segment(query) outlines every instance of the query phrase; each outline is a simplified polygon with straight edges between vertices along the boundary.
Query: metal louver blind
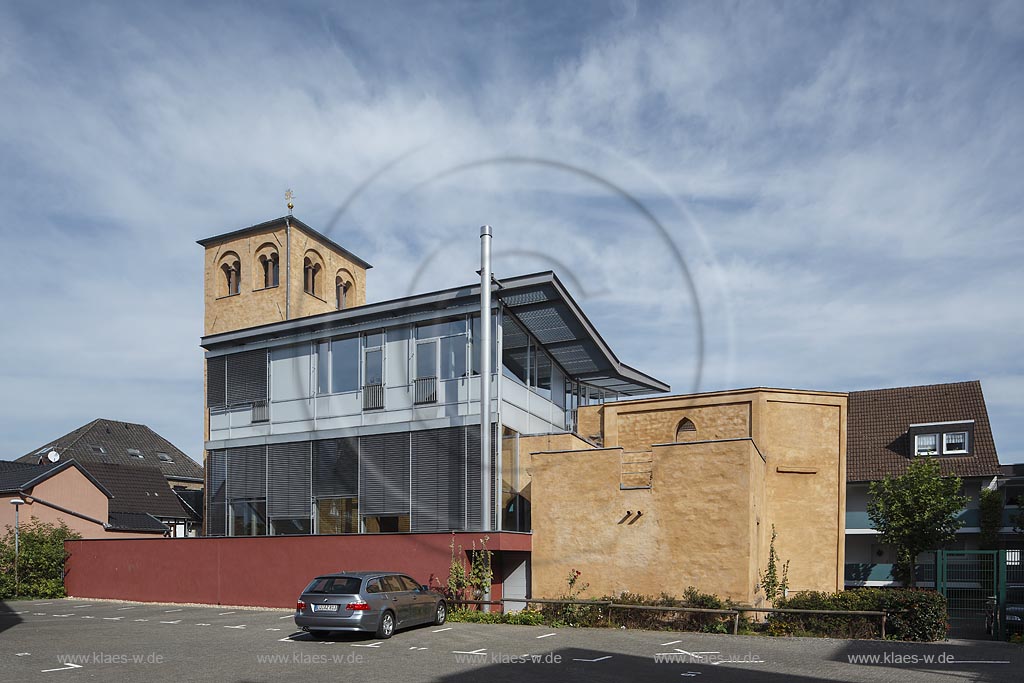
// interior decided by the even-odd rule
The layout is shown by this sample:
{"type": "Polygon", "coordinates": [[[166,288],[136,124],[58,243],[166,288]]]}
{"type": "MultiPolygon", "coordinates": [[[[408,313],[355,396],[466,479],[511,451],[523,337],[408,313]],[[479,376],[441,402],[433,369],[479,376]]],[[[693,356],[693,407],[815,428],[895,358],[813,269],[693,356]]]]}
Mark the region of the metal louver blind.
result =
{"type": "Polygon", "coordinates": [[[268,399],[268,388],[267,381],[268,369],[266,348],[226,355],[226,370],[227,380],[226,399],[229,404],[243,403],[268,399]]]}
{"type": "Polygon", "coordinates": [[[265,498],[267,489],[266,468],[266,446],[248,446],[228,449],[225,450],[227,459],[227,495],[229,500],[245,498],[265,498]]]}
{"type": "Polygon", "coordinates": [[[268,446],[267,461],[267,509],[269,517],[286,518],[309,518],[311,514],[311,442],[297,442],[296,443],[272,444],[268,446]]]}
{"type": "Polygon", "coordinates": [[[207,407],[220,407],[226,405],[226,361],[225,357],[221,356],[207,359],[207,407]]]}
{"type": "MultiPolygon", "coordinates": [[[[469,426],[461,428],[465,430],[466,440],[466,480],[467,530],[478,530],[482,529],[481,500],[482,493],[480,452],[481,448],[480,431],[479,426],[469,426]]],[[[495,482],[497,474],[496,469],[496,425],[492,425],[491,452],[491,467],[492,477],[490,482],[492,507],[491,512],[491,529],[496,529],[495,510],[496,502],[500,502],[496,497],[495,482]]]]}
{"type": "Polygon", "coordinates": [[[356,497],[358,493],[359,461],[359,443],[356,437],[339,439],[313,441],[313,495],[319,497],[323,496],[356,497]]]}
{"type": "Polygon", "coordinates": [[[359,507],[361,515],[401,515],[410,513],[409,477],[410,473],[410,435],[406,433],[372,435],[360,438],[360,451],[359,455],[360,473],[359,507]]]}
{"type": "Polygon", "coordinates": [[[212,450],[207,453],[206,470],[206,491],[207,501],[205,514],[206,518],[206,536],[226,536],[225,454],[223,450],[212,450]]]}
{"type": "Polygon", "coordinates": [[[413,531],[445,531],[465,528],[465,472],[466,444],[463,429],[451,428],[412,432],[412,510],[411,527],[413,531]]]}

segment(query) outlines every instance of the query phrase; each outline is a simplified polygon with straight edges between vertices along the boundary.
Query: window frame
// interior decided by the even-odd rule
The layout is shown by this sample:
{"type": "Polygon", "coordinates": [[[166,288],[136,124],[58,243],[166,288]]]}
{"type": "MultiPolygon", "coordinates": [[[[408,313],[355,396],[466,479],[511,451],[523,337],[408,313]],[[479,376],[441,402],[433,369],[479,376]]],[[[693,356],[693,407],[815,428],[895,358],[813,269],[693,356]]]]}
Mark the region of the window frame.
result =
{"type": "Polygon", "coordinates": [[[941,434],[938,432],[933,432],[927,433],[916,434],[914,437],[914,453],[915,457],[938,455],[940,452],[940,446],[939,442],[941,434]],[[935,447],[929,452],[922,452],[919,446],[922,437],[930,437],[934,439],[935,447]]]}
{"type": "Polygon", "coordinates": [[[942,451],[943,455],[965,455],[970,453],[969,432],[965,430],[963,431],[944,432],[942,435],[942,451]],[[963,435],[963,449],[953,450],[949,449],[948,444],[948,437],[953,435],[963,435]]]}

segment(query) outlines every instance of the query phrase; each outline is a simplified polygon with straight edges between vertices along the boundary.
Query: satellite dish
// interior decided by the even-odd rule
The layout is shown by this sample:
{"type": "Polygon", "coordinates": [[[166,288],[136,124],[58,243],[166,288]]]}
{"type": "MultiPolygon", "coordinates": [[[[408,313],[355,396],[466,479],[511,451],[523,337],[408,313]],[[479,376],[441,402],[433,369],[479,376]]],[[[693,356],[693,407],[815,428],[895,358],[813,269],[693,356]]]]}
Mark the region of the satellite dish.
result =
{"type": "Polygon", "coordinates": [[[60,458],[59,453],[55,450],[50,450],[47,455],[47,459],[52,463],[57,463],[60,458]]]}

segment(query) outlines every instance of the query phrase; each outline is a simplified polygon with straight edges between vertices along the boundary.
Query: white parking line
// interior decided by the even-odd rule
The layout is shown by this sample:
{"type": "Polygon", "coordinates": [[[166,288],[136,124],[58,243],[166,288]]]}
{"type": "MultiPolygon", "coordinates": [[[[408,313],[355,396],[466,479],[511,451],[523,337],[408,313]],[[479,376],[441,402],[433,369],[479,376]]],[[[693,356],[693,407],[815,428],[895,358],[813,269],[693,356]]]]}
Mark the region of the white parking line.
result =
{"type": "Polygon", "coordinates": [[[91,607],[92,605],[87,604],[83,604],[83,605],[74,606],[71,608],[75,609],[91,607]]]}
{"type": "Polygon", "coordinates": [[[765,663],[765,660],[747,660],[742,659],[738,660],[716,660],[710,663],[713,665],[718,665],[722,663],[751,663],[749,664],[758,663],[765,663]]]}
{"type": "Polygon", "coordinates": [[[245,629],[247,625],[238,625],[234,626],[224,626],[224,628],[235,629],[245,629]]]}
{"type": "Polygon", "coordinates": [[[73,615],[71,614],[55,614],[51,616],[58,617],[69,617],[73,615]]]}
{"type": "Polygon", "coordinates": [[[356,643],[350,644],[354,647],[362,647],[375,648],[379,648],[383,641],[378,641],[378,642],[367,644],[354,644],[356,643]]]}
{"type": "Polygon", "coordinates": [[[486,657],[486,648],[481,648],[474,651],[452,651],[453,654],[461,654],[481,656],[486,657]]]}
{"type": "Polygon", "coordinates": [[[194,625],[204,627],[207,626],[211,626],[211,624],[209,623],[198,623],[194,625]]]}
{"type": "Polygon", "coordinates": [[[36,606],[41,606],[53,604],[52,602],[46,602],[42,603],[35,603],[36,606]]]}
{"type": "Polygon", "coordinates": [[[130,607],[126,607],[118,608],[117,611],[131,610],[136,608],[133,606],[128,606],[130,607]]]}
{"type": "Polygon", "coordinates": [[[679,640],[676,640],[665,643],[660,644],[663,646],[668,646],[676,644],[677,644],[683,641],[679,640]]]}
{"type": "Polygon", "coordinates": [[[69,662],[62,667],[51,669],[41,670],[43,673],[82,668],[82,665],[77,664],[69,662]]]}
{"type": "Polygon", "coordinates": [[[453,627],[445,627],[447,628],[436,629],[438,630],[433,630],[432,633],[437,633],[452,630],[453,627]]]}
{"type": "Polygon", "coordinates": [[[610,659],[613,657],[610,655],[605,656],[593,659],[578,659],[574,658],[572,661],[583,662],[598,662],[610,659]]]}
{"type": "Polygon", "coordinates": [[[410,650],[421,651],[426,650],[429,648],[416,646],[412,646],[408,649],[410,650]]]}
{"type": "Polygon", "coordinates": [[[291,638],[298,635],[302,635],[303,632],[295,632],[284,637],[277,642],[296,642],[291,638]]]}
{"type": "Polygon", "coordinates": [[[537,636],[537,639],[540,639],[549,637],[557,635],[556,633],[549,633],[543,635],[537,636]]]}
{"type": "Polygon", "coordinates": [[[105,620],[111,620],[115,621],[123,619],[125,617],[106,617],[102,619],[105,620]]]}
{"type": "Polygon", "coordinates": [[[183,611],[183,608],[176,608],[178,609],[173,609],[163,611],[166,613],[178,612],[183,611]]]}
{"type": "Polygon", "coordinates": [[[40,613],[36,612],[38,613],[33,613],[34,616],[46,616],[46,613],[40,613]]]}
{"type": "Polygon", "coordinates": [[[29,656],[32,654],[27,652],[22,652],[20,653],[16,653],[15,657],[16,656],[22,657],[23,656],[29,656]]]}
{"type": "Polygon", "coordinates": [[[148,620],[149,619],[141,618],[137,618],[139,619],[135,619],[132,621],[139,622],[147,622],[148,620]]]}
{"type": "Polygon", "coordinates": [[[267,631],[279,631],[282,629],[278,628],[266,628],[267,631]]]}
{"type": "Polygon", "coordinates": [[[284,619],[293,618],[293,616],[295,616],[290,614],[285,616],[279,617],[279,619],[284,619]]]}
{"type": "Polygon", "coordinates": [[[177,624],[181,623],[181,622],[180,618],[179,620],[169,621],[160,621],[161,624],[177,624]]]}
{"type": "Polygon", "coordinates": [[[86,615],[88,616],[83,616],[80,618],[85,619],[94,619],[94,617],[92,616],[90,616],[86,615]]]}
{"type": "Polygon", "coordinates": [[[235,611],[227,611],[229,612],[219,613],[219,616],[228,615],[236,613],[235,611]]]}

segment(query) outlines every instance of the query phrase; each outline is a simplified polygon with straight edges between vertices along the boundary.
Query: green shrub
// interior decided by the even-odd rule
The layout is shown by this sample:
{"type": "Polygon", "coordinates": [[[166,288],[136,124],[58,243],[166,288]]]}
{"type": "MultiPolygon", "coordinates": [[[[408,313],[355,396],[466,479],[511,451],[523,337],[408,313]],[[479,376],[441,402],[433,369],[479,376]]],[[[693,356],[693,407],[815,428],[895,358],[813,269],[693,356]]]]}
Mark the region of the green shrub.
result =
{"type": "MultiPolygon", "coordinates": [[[[646,610],[633,610],[616,608],[609,611],[611,626],[624,626],[632,629],[661,630],[696,631],[712,633],[724,633],[731,632],[732,615],[688,612],[665,612],[646,610]]],[[[620,604],[644,606],[683,607],[692,607],[706,609],[732,609],[735,605],[730,601],[721,599],[716,595],[704,593],[691,586],[686,589],[680,599],[663,593],[659,597],[654,597],[630,593],[623,593],[616,597],[604,599],[620,604]]]]}
{"type": "Polygon", "coordinates": [[[522,625],[541,625],[545,623],[544,615],[541,612],[532,610],[524,610],[520,611],[503,614],[502,622],[507,624],[522,625]]]}
{"type": "MultiPolygon", "coordinates": [[[[946,634],[946,603],[944,597],[935,591],[915,589],[863,588],[834,593],[806,592],[779,601],[778,608],[827,610],[888,611],[887,637],[898,640],[919,641],[931,641],[943,639],[946,634]]],[[[881,618],[873,616],[795,614],[769,614],[765,630],[772,635],[809,635],[842,638],[878,638],[881,634],[881,618]]]]}
{"type": "Polygon", "coordinates": [[[486,612],[478,610],[466,609],[454,609],[449,612],[448,617],[448,621],[470,623],[502,623],[502,613],[498,612],[486,612]]]}
{"type": "MultiPolygon", "coordinates": [[[[34,517],[27,523],[21,524],[19,528],[18,586],[17,591],[20,597],[43,598],[60,598],[66,595],[63,582],[64,563],[66,559],[63,541],[81,538],[79,534],[73,531],[63,522],[59,525],[41,522],[34,517]]],[[[15,534],[12,526],[7,526],[5,534],[0,540],[0,600],[15,597],[15,534]]]]}

